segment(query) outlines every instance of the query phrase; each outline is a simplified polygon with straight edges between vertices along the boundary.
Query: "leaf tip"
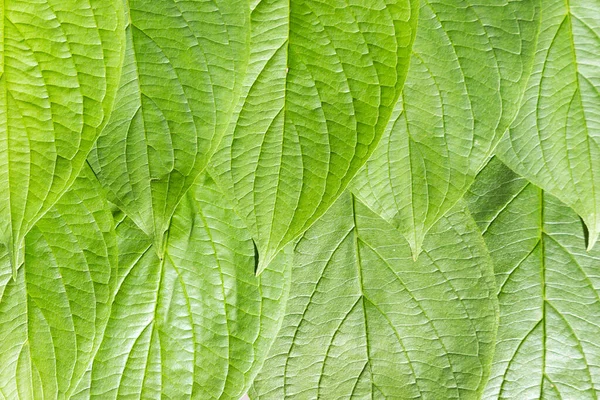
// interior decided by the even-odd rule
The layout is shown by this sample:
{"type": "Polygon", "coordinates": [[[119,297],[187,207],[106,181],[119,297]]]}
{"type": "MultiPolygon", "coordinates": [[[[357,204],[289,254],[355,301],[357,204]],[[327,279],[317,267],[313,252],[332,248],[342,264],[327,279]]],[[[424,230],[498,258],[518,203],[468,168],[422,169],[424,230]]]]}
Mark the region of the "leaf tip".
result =
{"type": "Polygon", "coordinates": [[[584,238],[586,242],[586,251],[589,252],[593,249],[600,236],[600,222],[598,223],[593,222],[589,223],[583,218],[581,218],[583,228],[584,238]]]}
{"type": "Polygon", "coordinates": [[[263,271],[267,268],[270,263],[270,261],[263,257],[262,257],[257,260],[259,261],[255,261],[255,274],[257,277],[260,276],[263,271]]]}
{"type": "Polygon", "coordinates": [[[271,263],[274,259],[278,252],[267,252],[267,254],[263,254],[261,255],[256,244],[253,239],[254,249],[255,271],[255,275],[258,277],[271,263]]]}
{"type": "Polygon", "coordinates": [[[589,234],[587,242],[587,249],[586,247],[587,252],[591,252],[595,245],[598,240],[600,233],[597,229],[593,229],[595,230],[589,232],[589,234]]]}
{"type": "MultiPolygon", "coordinates": [[[[9,246],[9,260],[11,265],[12,273],[12,279],[16,281],[18,273],[18,270],[24,262],[24,242],[21,243],[21,245],[15,245],[13,241],[9,246]]],[[[18,239],[15,243],[19,243],[18,239]]]]}
{"type": "Polygon", "coordinates": [[[409,241],[410,249],[411,247],[412,258],[415,263],[417,261],[419,256],[422,251],[422,240],[416,239],[413,241],[409,241]]]}
{"type": "Polygon", "coordinates": [[[162,261],[164,257],[165,249],[165,234],[155,234],[154,237],[154,247],[156,254],[160,261],[162,261]]]}
{"type": "Polygon", "coordinates": [[[422,251],[422,247],[424,240],[426,230],[423,224],[414,224],[408,227],[402,225],[401,221],[394,221],[393,226],[399,231],[405,239],[410,248],[412,256],[412,260],[415,262],[418,260],[419,256],[422,251]]]}

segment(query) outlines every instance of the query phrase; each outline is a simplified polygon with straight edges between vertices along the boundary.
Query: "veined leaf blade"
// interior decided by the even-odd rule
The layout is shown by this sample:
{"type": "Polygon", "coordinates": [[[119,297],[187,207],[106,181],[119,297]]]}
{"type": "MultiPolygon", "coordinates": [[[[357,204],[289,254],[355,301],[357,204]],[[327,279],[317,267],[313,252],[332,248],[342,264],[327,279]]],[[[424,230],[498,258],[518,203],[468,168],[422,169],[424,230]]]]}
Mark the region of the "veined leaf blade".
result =
{"type": "Polygon", "coordinates": [[[600,196],[597,189],[600,185],[600,128],[598,116],[600,112],[600,70],[597,65],[596,56],[600,47],[600,18],[596,11],[600,5],[597,1],[544,2],[541,27],[533,72],[529,80],[520,113],[499,147],[498,155],[510,168],[573,208],[584,220],[589,230],[588,249],[595,245],[600,232],[600,196]]]}
{"type": "Polygon", "coordinates": [[[173,216],[163,260],[159,260],[148,237],[128,218],[122,219],[118,228],[121,267],[119,285],[105,337],[92,368],[90,399],[130,398],[161,399],[219,398],[237,400],[247,391],[265,357],[281,321],[289,287],[289,270],[286,253],[282,253],[260,277],[255,276],[254,245],[243,223],[223,199],[223,195],[209,178],[203,178],[183,199],[173,216]]]}
{"type": "Polygon", "coordinates": [[[112,202],[116,204],[154,241],[156,252],[162,257],[165,232],[176,206],[204,168],[219,142],[229,121],[240,80],[245,69],[249,8],[247,0],[198,0],[188,1],[176,0],[149,2],[141,0],[129,0],[127,4],[126,55],[115,109],[90,158],[91,163],[112,202]]]}
{"type": "Polygon", "coordinates": [[[399,229],[410,243],[415,259],[419,254],[426,233],[464,194],[481,168],[485,165],[499,141],[516,114],[533,61],[540,10],[539,2],[526,0],[474,1],[433,0],[422,2],[413,53],[405,86],[379,146],[354,181],[352,190],[367,205],[399,229]]]}
{"type": "Polygon", "coordinates": [[[67,190],[78,175],[92,146],[108,118],[116,93],[121,66],[124,44],[122,0],[46,0],[42,1],[7,1],[2,5],[0,20],[0,186],[0,217],[3,222],[0,231],[0,243],[9,249],[14,276],[23,259],[23,243],[25,236],[33,226],[67,190]]]}
{"type": "Polygon", "coordinates": [[[251,26],[249,63],[240,101],[236,109],[231,125],[212,162],[212,174],[220,185],[232,194],[237,210],[250,228],[257,245],[261,260],[258,273],[264,268],[280,249],[300,235],[334,202],[372,152],[382,133],[403,83],[415,30],[418,2],[413,0],[390,1],[384,0],[368,1],[262,0],[255,3],[251,16],[251,26]]]}
{"type": "Polygon", "coordinates": [[[600,317],[600,280],[597,273],[600,262],[600,253],[597,249],[587,253],[584,243],[584,224],[569,207],[516,174],[495,157],[478,177],[467,197],[469,206],[485,233],[484,238],[494,261],[500,308],[500,323],[492,371],[483,399],[546,399],[563,398],[596,399],[600,386],[600,348],[598,344],[600,329],[597,322],[600,317]]]}
{"type": "Polygon", "coordinates": [[[409,245],[398,231],[348,194],[344,194],[328,212],[307,231],[297,246],[292,277],[293,283],[283,324],[269,356],[250,393],[251,398],[279,399],[296,398],[354,398],[477,399],[483,389],[489,370],[495,337],[497,304],[493,295],[495,288],[491,261],[476,225],[464,208],[457,208],[438,222],[425,242],[424,253],[417,262],[413,262],[409,245]]]}
{"type": "Polygon", "coordinates": [[[69,398],[83,378],[101,341],[108,318],[116,281],[117,261],[116,237],[112,216],[104,199],[100,194],[100,187],[87,167],[70,189],[31,230],[26,237],[25,266],[20,269],[16,280],[6,280],[4,275],[0,299],[0,391],[6,399],[69,398]]]}

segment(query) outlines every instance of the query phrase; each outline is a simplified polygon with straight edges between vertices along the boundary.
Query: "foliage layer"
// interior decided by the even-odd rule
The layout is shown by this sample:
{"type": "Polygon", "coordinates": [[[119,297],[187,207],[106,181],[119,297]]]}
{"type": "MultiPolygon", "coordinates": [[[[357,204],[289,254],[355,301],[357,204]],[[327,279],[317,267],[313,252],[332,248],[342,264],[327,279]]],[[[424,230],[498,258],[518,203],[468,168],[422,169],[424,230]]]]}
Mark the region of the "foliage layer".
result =
{"type": "Polygon", "coordinates": [[[597,399],[600,389],[600,250],[595,246],[600,230],[600,66],[600,3],[596,0],[309,0],[6,0],[0,7],[0,185],[0,399],[239,399],[246,391],[255,399],[375,398],[380,399],[597,399]]]}

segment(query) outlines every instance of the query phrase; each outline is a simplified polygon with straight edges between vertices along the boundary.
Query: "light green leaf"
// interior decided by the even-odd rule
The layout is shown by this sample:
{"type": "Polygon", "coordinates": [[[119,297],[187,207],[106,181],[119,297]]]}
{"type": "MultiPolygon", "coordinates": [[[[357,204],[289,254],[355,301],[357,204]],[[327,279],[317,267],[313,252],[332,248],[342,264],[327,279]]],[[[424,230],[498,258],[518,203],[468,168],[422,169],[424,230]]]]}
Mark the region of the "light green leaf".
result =
{"type": "Polygon", "coordinates": [[[600,49],[600,0],[574,1],[550,0],[544,2],[541,27],[533,72],[529,80],[520,113],[499,147],[499,157],[512,169],[574,209],[584,220],[589,230],[588,248],[592,248],[600,233],[600,148],[600,69],[598,65],[598,56],[600,49]]]}
{"type": "Polygon", "coordinates": [[[493,159],[488,167],[482,171],[467,196],[470,208],[484,232],[484,237],[494,261],[500,307],[500,324],[491,376],[483,399],[597,399],[600,392],[600,295],[600,249],[587,253],[584,244],[585,229],[582,222],[572,210],[552,196],[517,176],[497,159],[493,159]]]}
{"type": "Polygon", "coordinates": [[[535,37],[539,23],[539,1],[525,0],[486,0],[482,1],[462,0],[424,0],[420,9],[419,24],[408,74],[402,95],[397,104],[382,140],[372,156],[353,182],[353,192],[368,206],[401,231],[411,245],[413,256],[417,258],[427,232],[464,194],[481,168],[485,165],[495,147],[514,117],[532,64],[535,47],[535,37]]]}
{"type": "Polygon", "coordinates": [[[92,399],[231,399],[238,400],[248,389],[267,353],[281,322],[289,285],[289,269],[286,265],[287,257],[284,251],[259,278],[254,275],[255,268],[254,247],[250,236],[242,221],[236,216],[212,181],[205,180],[193,188],[182,201],[174,214],[166,242],[165,258],[161,261],[152,249],[152,242],[128,219],[123,219],[118,228],[120,256],[119,285],[105,337],[92,368],[90,395],[92,399]]]}
{"type": "Polygon", "coordinates": [[[122,0],[12,0],[3,2],[0,8],[0,189],[0,244],[8,248],[15,278],[17,269],[23,261],[23,242],[26,234],[71,185],[79,173],[91,148],[107,119],[117,88],[124,44],[122,0]]]}
{"type": "Polygon", "coordinates": [[[115,109],[90,158],[91,163],[102,184],[107,188],[109,199],[120,207],[156,244],[156,250],[162,258],[164,235],[176,206],[202,170],[215,150],[228,124],[246,61],[249,5],[247,0],[164,0],[160,1],[128,0],[126,39],[127,45],[123,71],[115,109]]]}
{"type": "Polygon", "coordinates": [[[233,194],[237,211],[250,227],[261,257],[259,273],[285,244],[295,239],[331,206],[372,152],[384,129],[405,77],[416,24],[418,0],[258,0],[252,8],[249,64],[240,99],[230,127],[212,163],[214,175],[218,183],[233,194]]]}
{"type": "MultiPolygon", "coordinates": [[[[10,268],[1,268],[0,291],[0,399],[67,399],[73,393],[87,370],[100,343],[108,318],[116,281],[117,256],[116,237],[112,216],[103,197],[99,193],[100,188],[90,170],[86,168],[70,189],[31,230],[26,237],[25,266],[19,270],[16,280],[8,279],[10,268]]],[[[0,262],[8,264],[6,252],[0,262]]]]}
{"type": "Polygon", "coordinates": [[[280,399],[459,399],[476,399],[484,387],[492,356],[496,328],[497,306],[491,261],[475,223],[462,206],[456,208],[436,224],[425,241],[423,254],[416,263],[412,260],[410,247],[400,233],[349,194],[344,194],[328,212],[307,231],[297,246],[292,274],[292,287],[282,328],[266,362],[253,387],[251,398],[280,399]]]}

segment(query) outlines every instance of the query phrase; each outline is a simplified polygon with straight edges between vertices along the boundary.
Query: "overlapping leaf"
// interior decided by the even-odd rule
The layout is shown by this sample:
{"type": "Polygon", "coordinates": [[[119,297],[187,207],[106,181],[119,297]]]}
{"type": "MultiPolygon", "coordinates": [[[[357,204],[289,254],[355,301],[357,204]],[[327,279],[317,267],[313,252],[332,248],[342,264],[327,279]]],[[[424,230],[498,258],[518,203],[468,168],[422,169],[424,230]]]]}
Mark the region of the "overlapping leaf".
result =
{"type": "Polygon", "coordinates": [[[500,323],[491,377],[484,395],[484,399],[596,399],[600,391],[600,341],[600,251],[586,252],[584,244],[585,229],[582,222],[573,211],[555,198],[516,175],[495,158],[481,173],[469,193],[469,206],[484,232],[484,236],[495,264],[500,310],[500,323]]]}
{"type": "Polygon", "coordinates": [[[476,399],[483,388],[489,369],[495,337],[497,304],[493,295],[495,291],[491,261],[475,223],[462,206],[452,211],[438,222],[424,243],[424,253],[416,263],[412,260],[410,247],[400,233],[349,194],[345,194],[304,236],[297,245],[292,279],[293,283],[282,328],[266,362],[253,387],[250,398],[281,399],[340,399],[344,398],[411,399],[476,399]]]}
{"type": "Polygon", "coordinates": [[[414,257],[418,256],[426,233],[463,195],[487,160],[518,110],[518,105],[532,64],[535,47],[535,37],[539,22],[539,2],[527,0],[491,0],[479,1],[431,0],[422,2],[417,33],[407,79],[403,91],[381,141],[375,152],[355,180],[353,191],[367,205],[399,229],[410,243],[414,257]]]}
{"type": "Polygon", "coordinates": [[[67,399],[74,393],[88,368],[99,345],[110,313],[110,305],[116,281],[117,255],[113,220],[105,201],[99,194],[99,186],[87,168],[83,174],[60,200],[34,227],[26,237],[25,266],[19,270],[16,280],[9,279],[8,256],[5,252],[0,262],[8,268],[0,268],[0,399],[67,399]]]}
{"type": "Polygon", "coordinates": [[[60,197],[70,186],[78,174],[111,109],[118,83],[124,42],[122,0],[42,0],[38,1],[10,0],[0,5],[0,221],[0,244],[8,248],[14,273],[22,262],[24,237],[34,224],[60,197]]]}
{"type": "Polygon", "coordinates": [[[541,29],[533,73],[529,81],[520,113],[500,146],[499,156],[510,168],[572,207],[584,220],[589,230],[589,248],[596,242],[600,233],[600,118],[600,69],[597,61],[600,48],[600,28],[599,1],[569,1],[551,0],[544,3],[541,29]]]}
{"type": "Polygon", "coordinates": [[[213,164],[217,182],[233,194],[237,210],[251,229],[261,256],[260,272],[284,245],[297,237],[328,209],[372,152],[384,129],[405,78],[416,22],[418,0],[355,0],[351,1],[293,0],[263,0],[254,2],[251,19],[249,66],[240,101],[236,109],[230,129],[224,139],[213,164]]]}
{"type": "Polygon", "coordinates": [[[168,0],[160,1],[128,0],[128,23],[126,31],[126,55],[115,109],[89,160],[110,197],[156,244],[156,251],[162,255],[164,235],[176,206],[198,175],[205,167],[220,140],[229,121],[240,77],[245,69],[249,6],[247,0],[168,0]]]}
{"type": "Polygon", "coordinates": [[[121,221],[117,229],[120,253],[119,286],[104,339],[93,365],[89,391],[81,393],[81,398],[104,399],[142,398],[147,399],[239,399],[250,385],[265,357],[281,321],[288,289],[290,268],[285,268],[286,254],[282,253],[260,277],[255,276],[255,252],[251,237],[241,221],[223,199],[223,195],[209,179],[197,185],[183,200],[174,214],[167,238],[165,256],[161,262],[152,248],[152,242],[128,218],[121,221]]]}

